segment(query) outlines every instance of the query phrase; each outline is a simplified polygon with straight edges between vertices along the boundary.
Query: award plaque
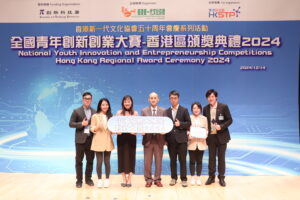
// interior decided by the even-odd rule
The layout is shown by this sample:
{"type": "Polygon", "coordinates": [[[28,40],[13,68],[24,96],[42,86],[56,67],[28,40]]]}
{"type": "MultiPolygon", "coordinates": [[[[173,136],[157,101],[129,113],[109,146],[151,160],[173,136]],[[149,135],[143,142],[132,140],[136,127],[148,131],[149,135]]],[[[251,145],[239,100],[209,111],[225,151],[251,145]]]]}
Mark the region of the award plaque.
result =
{"type": "Polygon", "coordinates": [[[171,131],[173,127],[173,123],[171,119],[167,117],[157,116],[112,116],[108,121],[108,128],[111,132],[136,133],[167,133],[171,131]]]}

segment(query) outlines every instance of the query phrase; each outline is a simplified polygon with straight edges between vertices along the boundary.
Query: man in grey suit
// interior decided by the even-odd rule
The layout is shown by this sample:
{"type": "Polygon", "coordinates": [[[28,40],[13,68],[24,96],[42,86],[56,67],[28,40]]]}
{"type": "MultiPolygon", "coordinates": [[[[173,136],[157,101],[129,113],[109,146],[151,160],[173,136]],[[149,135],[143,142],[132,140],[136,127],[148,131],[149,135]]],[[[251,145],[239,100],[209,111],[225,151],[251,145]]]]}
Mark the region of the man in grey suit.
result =
{"type": "MultiPolygon", "coordinates": [[[[153,181],[155,185],[159,187],[164,187],[161,183],[162,160],[163,154],[163,150],[165,142],[165,136],[162,134],[158,133],[146,134],[142,133],[143,135],[143,139],[142,143],[144,146],[144,175],[146,183],[145,187],[151,187],[153,181]],[[153,156],[154,156],[155,160],[155,168],[154,181],[152,178],[152,172],[151,172],[153,156]]],[[[149,98],[148,100],[150,104],[150,106],[143,109],[142,110],[141,115],[144,116],[163,116],[164,114],[164,109],[158,106],[157,105],[159,101],[159,98],[157,93],[153,92],[149,94],[149,98]]]]}
{"type": "Polygon", "coordinates": [[[71,116],[69,124],[70,128],[75,128],[75,135],[76,157],[76,185],[77,189],[82,187],[83,172],[82,165],[83,158],[85,153],[86,157],[86,162],[85,181],[89,186],[93,186],[94,184],[91,178],[92,174],[93,167],[94,153],[91,149],[91,144],[93,135],[89,127],[91,120],[92,115],[97,112],[91,107],[92,98],[92,94],[88,92],[84,92],[82,96],[83,100],[83,105],[80,107],[74,110],[71,116]]]}

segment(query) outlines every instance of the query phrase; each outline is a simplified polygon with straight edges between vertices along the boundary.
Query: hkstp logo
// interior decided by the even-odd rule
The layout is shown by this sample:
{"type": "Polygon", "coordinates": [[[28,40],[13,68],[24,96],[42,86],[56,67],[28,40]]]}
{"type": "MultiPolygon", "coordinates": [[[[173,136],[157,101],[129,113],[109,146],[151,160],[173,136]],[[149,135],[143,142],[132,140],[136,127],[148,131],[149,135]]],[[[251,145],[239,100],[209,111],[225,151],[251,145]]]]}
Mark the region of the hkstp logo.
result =
{"type": "Polygon", "coordinates": [[[239,9],[233,9],[232,11],[228,11],[225,9],[209,9],[209,18],[231,18],[235,17],[237,18],[241,12],[240,11],[240,7],[237,8],[239,9]]]}
{"type": "Polygon", "coordinates": [[[136,9],[130,10],[126,9],[128,8],[122,7],[121,10],[123,14],[125,17],[129,17],[134,13],[136,12],[136,9]]]}

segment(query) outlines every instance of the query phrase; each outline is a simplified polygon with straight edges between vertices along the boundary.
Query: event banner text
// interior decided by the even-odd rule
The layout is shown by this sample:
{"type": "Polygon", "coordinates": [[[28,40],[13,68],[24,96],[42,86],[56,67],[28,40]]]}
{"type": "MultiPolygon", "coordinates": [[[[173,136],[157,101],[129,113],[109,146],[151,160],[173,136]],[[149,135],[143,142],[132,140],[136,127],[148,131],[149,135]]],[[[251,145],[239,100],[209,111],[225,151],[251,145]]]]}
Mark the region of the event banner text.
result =
{"type": "Polygon", "coordinates": [[[152,35],[132,34],[126,35],[122,34],[118,35],[106,34],[108,35],[74,35],[52,36],[43,35],[27,36],[10,36],[10,48],[17,53],[18,57],[44,57],[54,58],[54,62],[59,65],[105,65],[128,64],[196,64],[200,65],[211,64],[228,64],[232,63],[234,58],[239,57],[253,56],[264,57],[270,57],[274,55],[274,48],[278,48],[282,45],[280,36],[272,37],[265,36],[257,37],[245,36],[241,35],[209,34],[172,34],[162,35],[158,34],[152,35]]]}

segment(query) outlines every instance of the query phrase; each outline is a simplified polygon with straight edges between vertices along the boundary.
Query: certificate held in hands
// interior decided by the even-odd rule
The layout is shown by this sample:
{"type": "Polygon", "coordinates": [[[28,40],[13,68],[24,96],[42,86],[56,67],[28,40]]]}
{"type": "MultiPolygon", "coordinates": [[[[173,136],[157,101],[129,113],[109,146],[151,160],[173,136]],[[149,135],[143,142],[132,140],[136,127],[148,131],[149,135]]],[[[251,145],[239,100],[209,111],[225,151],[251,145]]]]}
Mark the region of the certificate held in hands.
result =
{"type": "Polygon", "coordinates": [[[207,137],[207,130],[205,128],[201,127],[192,127],[194,126],[190,127],[190,135],[193,137],[197,138],[206,139],[207,137]]]}

